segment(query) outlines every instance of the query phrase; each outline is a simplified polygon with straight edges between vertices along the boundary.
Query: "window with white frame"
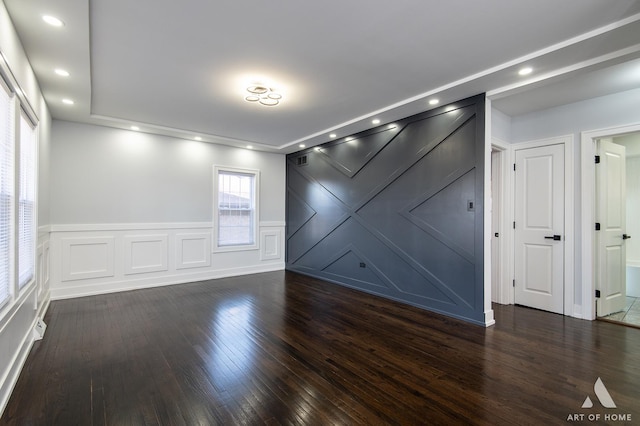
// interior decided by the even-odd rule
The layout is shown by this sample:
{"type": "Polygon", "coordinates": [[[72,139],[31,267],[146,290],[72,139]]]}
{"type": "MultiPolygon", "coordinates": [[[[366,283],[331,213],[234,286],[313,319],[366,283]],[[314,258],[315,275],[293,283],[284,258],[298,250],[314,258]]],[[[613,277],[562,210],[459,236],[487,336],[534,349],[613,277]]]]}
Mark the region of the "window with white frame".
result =
{"type": "Polygon", "coordinates": [[[36,222],[36,178],[37,156],[37,127],[34,115],[25,99],[14,94],[20,90],[6,71],[6,64],[0,62],[0,307],[3,314],[8,311],[4,308],[16,300],[22,289],[35,280],[36,222]]]}
{"type": "Polygon", "coordinates": [[[23,287],[34,278],[35,268],[35,255],[36,235],[35,224],[36,220],[35,203],[35,186],[36,172],[35,168],[36,144],[36,135],[35,128],[24,112],[20,118],[20,164],[18,210],[18,266],[19,288],[23,287]]]}
{"type": "Polygon", "coordinates": [[[214,219],[216,246],[219,250],[230,249],[248,249],[257,248],[258,193],[259,183],[259,172],[255,170],[228,168],[218,166],[214,167],[215,188],[215,215],[214,219]]]}
{"type": "Polygon", "coordinates": [[[0,77],[0,306],[4,305],[10,298],[13,285],[13,241],[14,207],[14,193],[15,189],[14,182],[15,165],[14,132],[15,123],[14,114],[14,103],[10,92],[3,84],[0,77]]]}

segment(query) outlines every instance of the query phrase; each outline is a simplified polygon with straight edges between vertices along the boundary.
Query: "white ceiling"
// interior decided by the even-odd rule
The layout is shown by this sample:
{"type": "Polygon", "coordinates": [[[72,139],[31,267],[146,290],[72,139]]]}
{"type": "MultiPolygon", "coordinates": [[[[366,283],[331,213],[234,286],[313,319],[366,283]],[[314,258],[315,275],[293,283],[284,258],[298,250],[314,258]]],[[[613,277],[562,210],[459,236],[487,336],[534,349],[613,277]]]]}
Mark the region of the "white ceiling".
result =
{"type": "Polygon", "coordinates": [[[326,0],[322,2],[239,0],[229,2],[194,0],[4,0],[35,72],[54,118],[124,128],[137,124],[143,131],[191,139],[199,135],[206,141],[281,152],[294,152],[300,143],[310,146],[328,141],[331,131],[340,137],[372,127],[371,120],[378,117],[383,124],[431,108],[426,100],[437,96],[442,104],[487,91],[496,107],[510,116],[640,86],[640,0],[546,0],[526,1],[500,0],[397,0],[392,3],[379,0],[326,0]],[[250,82],[268,84],[285,95],[279,107],[266,107],[245,102],[243,92],[250,82]],[[61,28],[48,27],[40,18],[43,14],[55,15],[67,24],[61,28]],[[521,77],[516,72],[525,64],[535,69],[529,76],[521,77]],[[71,76],[63,79],[52,72],[58,67],[68,70],[71,76]],[[69,107],[60,100],[71,97],[76,103],[69,107]]]}

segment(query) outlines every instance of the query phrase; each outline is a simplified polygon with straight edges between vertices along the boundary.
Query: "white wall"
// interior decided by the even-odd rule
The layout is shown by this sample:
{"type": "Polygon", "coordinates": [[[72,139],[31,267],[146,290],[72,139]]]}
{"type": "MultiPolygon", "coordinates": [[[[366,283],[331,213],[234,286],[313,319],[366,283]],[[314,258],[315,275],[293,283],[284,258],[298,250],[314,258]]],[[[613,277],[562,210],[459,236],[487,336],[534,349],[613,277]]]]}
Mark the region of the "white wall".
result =
{"type": "Polygon", "coordinates": [[[582,225],[579,211],[581,204],[581,147],[579,142],[581,138],[580,132],[620,126],[640,124],[640,89],[628,91],[592,99],[522,115],[511,118],[511,131],[512,143],[516,143],[537,140],[564,135],[573,134],[576,142],[574,156],[575,211],[568,213],[575,216],[575,292],[576,304],[582,299],[582,238],[581,233],[582,225]]]}
{"type": "Polygon", "coordinates": [[[574,134],[575,140],[579,140],[580,132],[617,126],[640,122],[640,88],[630,91],[622,92],[549,109],[513,117],[511,121],[513,141],[515,143],[554,137],[559,135],[574,134]]]}
{"type": "Polygon", "coordinates": [[[52,298],[64,298],[274,270],[284,269],[285,185],[285,156],[111,128],[54,120],[51,153],[51,247],[52,257],[51,280],[52,298]],[[213,165],[260,170],[259,248],[223,253],[213,251],[213,165]]]}
{"type": "Polygon", "coordinates": [[[254,151],[111,128],[53,120],[53,144],[51,152],[51,220],[52,224],[191,222],[211,221],[213,216],[213,164],[261,170],[260,215],[261,221],[285,221],[285,197],[284,192],[285,176],[284,155],[254,151]]]}
{"type": "Polygon", "coordinates": [[[32,69],[5,7],[4,2],[0,2],[0,52],[10,71],[15,80],[11,83],[19,87],[24,94],[22,102],[30,105],[39,119],[39,150],[38,219],[39,229],[37,247],[36,281],[23,289],[9,305],[0,309],[0,416],[4,409],[34,340],[33,328],[37,320],[44,315],[49,302],[48,273],[46,268],[49,263],[48,255],[49,235],[47,229],[49,222],[48,172],[51,125],[51,117],[32,69]]]}
{"type": "Polygon", "coordinates": [[[503,142],[511,143],[512,139],[512,129],[511,117],[496,109],[492,107],[491,116],[491,132],[492,138],[497,139],[503,142]]]}

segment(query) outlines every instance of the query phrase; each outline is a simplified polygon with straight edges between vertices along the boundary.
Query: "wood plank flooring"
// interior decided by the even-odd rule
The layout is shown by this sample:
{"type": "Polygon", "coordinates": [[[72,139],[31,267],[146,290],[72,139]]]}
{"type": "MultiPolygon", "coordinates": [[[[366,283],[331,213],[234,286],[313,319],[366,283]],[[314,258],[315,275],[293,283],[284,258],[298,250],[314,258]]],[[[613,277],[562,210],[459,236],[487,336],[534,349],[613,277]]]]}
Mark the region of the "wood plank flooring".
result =
{"type": "Polygon", "coordinates": [[[35,344],[0,422],[4,425],[200,425],[307,424],[312,425],[451,424],[571,424],[568,415],[583,413],[587,424],[604,423],[604,415],[610,415],[609,424],[621,424],[611,416],[630,415],[635,422],[640,422],[640,330],[599,321],[584,321],[515,306],[495,306],[497,325],[487,329],[290,272],[276,272],[211,281],[52,302],[46,317],[48,326],[45,339],[35,344]],[[618,408],[604,409],[594,391],[594,383],[600,377],[618,408]],[[588,395],[594,408],[580,408],[588,395]],[[600,415],[600,422],[587,422],[589,415],[600,415]]]}

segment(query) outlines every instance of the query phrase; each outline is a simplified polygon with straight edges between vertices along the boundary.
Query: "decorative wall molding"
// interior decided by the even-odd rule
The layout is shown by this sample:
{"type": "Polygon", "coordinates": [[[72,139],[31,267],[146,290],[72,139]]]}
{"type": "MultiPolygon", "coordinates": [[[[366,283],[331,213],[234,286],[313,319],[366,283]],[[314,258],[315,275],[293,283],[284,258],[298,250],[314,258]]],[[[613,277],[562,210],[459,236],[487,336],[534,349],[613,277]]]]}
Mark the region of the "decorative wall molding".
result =
{"type": "Polygon", "coordinates": [[[485,98],[481,95],[394,122],[392,126],[381,126],[287,156],[287,215],[286,240],[287,269],[305,274],[487,326],[494,322],[489,299],[485,304],[485,257],[484,211],[488,196],[485,192],[485,166],[488,152],[485,130],[485,98]],[[306,161],[297,161],[302,154],[306,161]]]}
{"type": "Polygon", "coordinates": [[[123,237],[124,245],[124,274],[127,275],[143,273],[164,271],[168,270],[168,234],[161,234],[159,235],[126,235],[123,237]]]}
{"type": "Polygon", "coordinates": [[[176,235],[176,269],[185,269],[211,266],[211,232],[205,233],[184,233],[176,235]]]}
{"type": "Polygon", "coordinates": [[[281,221],[260,222],[258,249],[244,250],[229,252],[212,252],[212,223],[206,222],[182,223],[140,224],[52,225],[50,245],[51,260],[49,288],[53,300],[197,281],[284,269],[284,236],[285,223],[281,221]]]}
{"type": "Polygon", "coordinates": [[[83,232],[106,231],[132,231],[155,230],[184,229],[191,229],[212,228],[213,222],[173,222],[171,223],[120,223],[98,224],[72,224],[50,225],[51,232],[83,232]]]}
{"type": "Polygon", "coordinates": [[[61,240],[62,247],[62,251],[67,255],[63,257],[62,268],[62,281],[82,280],[83,279],[109,277],[114,276],[115,257],[114,237],[108,236],[101,236],[99,237],[83,237],[65,238],[61,240]]]}
{"type": "Polygon", "coordinates": [[[211,280],[229,277],[276,271],[284,269],[284,262],[273,262],[260,265],[246,266],[214,270],[210,269],[196,272],[190,271],[180,273],[164,274],[157,277],[152,277],[132,279],[113,280],[105,282],[92,283],[88,282],[80,286],[72,287],[56,288],[52,289],[51,300],[58,300],[118,292],[136,290],[171,285],[184,284],[193,282],[211,280]]]}
{"type": "MultiPolygon", "coordinates": [[[[38,226],[38,233],[40,234],[49,234],[50,231],[51,233],[51,226],[49,225],[38,226]]],[[[47,236],[48,239],[48,235],[47,236]]]]}
{"type": "Polygon", "coordinates": [[[38,306],[47,298],[45,296],[49,294],[50,274],[50,244],[47,234],[47,239],[42,244],[38,245],[36,256],[37,257],[37,261],[36,265],[37,269],[36,279],[37,283],[38,306]]]}
{"type": "Polygon", "coordinates": [[[263,221],[259,224],[261,228],[270,227],[284,227],[286,226],[286,222],[284,221],[263,221]]]}
{"type": "Polygon", "coordinates": [[[264,261],[265,260],[271,260],[278,259],[282,258],[282,254],[280,248],[282,244],[282,231],[278,229],[274,230],[262,230],[260,233],[260,259],[264,261]]]}
{"type": "MultiPolygon", "coordinates": [[[[39,228],[39,232],[83,232],[106,231],[139,231],[146,230],[195,229],[213,229],[213,222],[172,222],[168,223],[119,223],[97,224],[62,224],[43,226],[39,228]]],[[[286,221],[259,221],[259,228],[270,227],[286,227],[286,221]]]]}

